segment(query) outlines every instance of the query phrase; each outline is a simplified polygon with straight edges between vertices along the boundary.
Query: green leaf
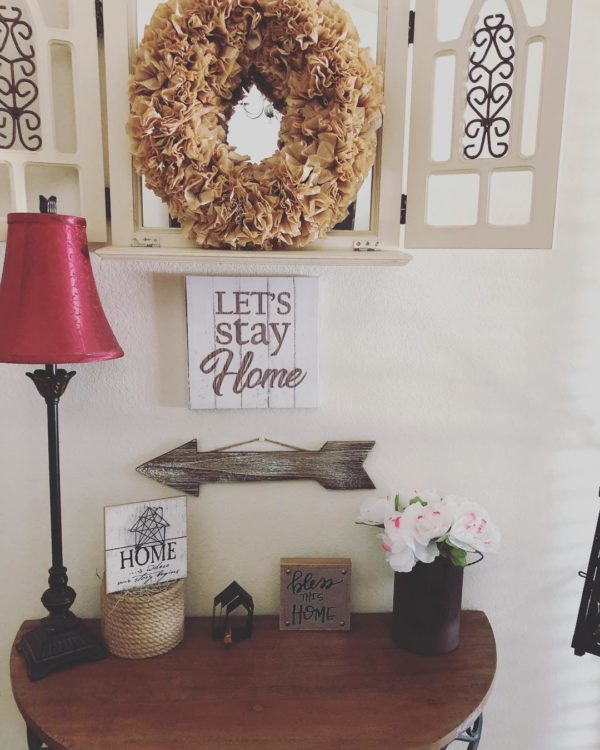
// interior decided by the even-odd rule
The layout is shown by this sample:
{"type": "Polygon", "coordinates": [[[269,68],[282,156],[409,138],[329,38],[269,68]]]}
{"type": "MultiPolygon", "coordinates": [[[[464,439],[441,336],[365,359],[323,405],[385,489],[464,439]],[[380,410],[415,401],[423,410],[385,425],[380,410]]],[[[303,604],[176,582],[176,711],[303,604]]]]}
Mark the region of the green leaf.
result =
{"type": "Polygon", "coordinates": [[[397,493],[394,500],[394,505],[396,513],[397,512],[401,512],[402,508],[402,506],[399,493],[398,495],[397,493]]]}
{"type": "Polygon", "coordinates": [[[455,566],[460,567],[466,567],[467,563],[467,554],[465,550],[453,549],[451,553],[451,561],[455,566]]]}
{"type": "Polygon", "coordinates": [[[409,505],[421,504],[422,506],[426,506],[427,502],[421,499],[421,498],[417,496],[410,500],[409,505]]]}
{"type": "Polygon", "coordinates": [[[447,538],[443,543],[440,544],[440,551],[443,557],[449,560],[455,567],[465,567],[467,564],[467,552],[453,545],[447,538]]]}

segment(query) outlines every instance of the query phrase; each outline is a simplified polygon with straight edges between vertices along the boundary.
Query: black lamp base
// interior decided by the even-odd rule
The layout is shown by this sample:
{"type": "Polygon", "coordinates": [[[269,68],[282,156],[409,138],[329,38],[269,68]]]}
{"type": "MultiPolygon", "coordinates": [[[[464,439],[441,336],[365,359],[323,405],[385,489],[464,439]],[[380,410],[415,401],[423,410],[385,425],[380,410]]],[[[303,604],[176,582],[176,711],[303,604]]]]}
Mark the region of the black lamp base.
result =
{"type": "Polygon", "coordinates": [[[55,628],[48,625],[49,618],[42,620],[38,626],[25,634],[17,646],[17,650],[25,657],[29,679],[35,681],[42,679],[54,671],[73,664],[90,661],[97,661],[107,657],[108,653],[101,641],[93,634],[89,630],[83,622],[70,613],[68,620],[61,628],[55,628]]]}

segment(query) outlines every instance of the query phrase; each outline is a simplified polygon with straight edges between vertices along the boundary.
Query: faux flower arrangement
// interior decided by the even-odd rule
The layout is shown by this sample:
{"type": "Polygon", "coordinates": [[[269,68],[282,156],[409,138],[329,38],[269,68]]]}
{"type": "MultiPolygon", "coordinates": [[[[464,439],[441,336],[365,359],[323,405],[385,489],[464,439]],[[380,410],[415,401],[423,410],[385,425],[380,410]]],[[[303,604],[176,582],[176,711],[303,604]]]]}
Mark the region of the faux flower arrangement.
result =
{"type": "Polygon", "coordinates": [[[467,554],[476,552],[481,560],[486,553],[497,553],[500,545],[500,533],[485,510],[479,505],[464,498],[452,495],[441,497],[435,492],[421,493],[404,503],[398,494],[395,499],[387,498],[368,499],[362,503],[357,523],[380,527],[385,530],[379,536],[388,561],[394,572],[410,572],[418,562],[431,563],[440,556],[447,559],[456,567],[465,567],[468,563],[467,554]]]}

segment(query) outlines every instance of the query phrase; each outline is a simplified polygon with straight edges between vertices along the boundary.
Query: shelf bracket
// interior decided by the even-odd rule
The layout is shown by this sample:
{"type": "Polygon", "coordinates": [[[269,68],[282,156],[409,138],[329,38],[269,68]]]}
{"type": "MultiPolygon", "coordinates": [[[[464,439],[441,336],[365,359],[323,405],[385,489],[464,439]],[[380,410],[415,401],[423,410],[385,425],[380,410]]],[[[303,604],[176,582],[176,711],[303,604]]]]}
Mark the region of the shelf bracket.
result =
{"type": "Polygon", "coordinates": [[[372,240],[356,240],[353,245],[353,250],[356,252],[373,252],[381,250],[380,243],[378,239],[372,240]]]}
{"type": "Polygon", "coordinates": [[[144,236],[140,238],[134,236],[131,241],[131,246],[141,248],[161,248],[161,240],[159,236],[144,235],[144,236]]]}

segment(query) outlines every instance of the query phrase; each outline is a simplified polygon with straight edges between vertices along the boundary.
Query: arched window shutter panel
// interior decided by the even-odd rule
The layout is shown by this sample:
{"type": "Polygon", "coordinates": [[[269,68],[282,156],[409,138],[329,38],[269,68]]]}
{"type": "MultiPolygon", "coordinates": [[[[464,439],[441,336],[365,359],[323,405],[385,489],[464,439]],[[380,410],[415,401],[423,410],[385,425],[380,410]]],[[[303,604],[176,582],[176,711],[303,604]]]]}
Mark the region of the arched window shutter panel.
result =
{"type": "MultiPolygon", "coordinates": [[[[572,7],[572,0],[339,0],[354,18],[364,41],[385,70],[385,113],[375,168],[361,191],[360,209],[325,239],[293,254],[294,262],[336,264],[404,264],[410,259],[400,248],[550,248],[553,240],[572,7]],[[407,102],[411,112],[406,129],[407,102]],[[407,76],[412,76],[407,97],[407,76]],[[404,179],[404,154],[408,162],[404,179]]],[[[8,211],[38,211],[39,195],[57,195],[59,212],[83,215],[88,219],[90,241],[105,242],[107,231],[95,0],[12,0],[0,9],[0,75],[11,82],[7,94],[0,93],[0,242],[5,236],[8,211]]],[[[129,112],[127,86],[132,54],[158,0],[103,0],[103,12],[106,67],[107,144],[112,205],[111,230],[113,246],[100,251],[103,257],[159,258],[204,257],[227,261],[233,257],[229,251],[199,249],[168,216],[168,210],[133,172],[125,126],[129,112]]],[[[290,260],[293,256],[275,253],[270,258],[290,260]]]]}
{"type": "Polygon", "coordinates": [[[57,196],[58,213],[81,215],[88,220],[88,236],[91,242],[105,242],[106,236],[105,193],[95,6],[93,2],[66,0],[12,0],[0,6],[0,76],[6,82],[0,93],[0,242],[6,238],[6,214],[12,211],[35,212],[39,210],[39,196],[57,196]]]}
{"type": "Polygon", "coordinates": [[[553,241],[572,6],[569,0],[417,0],[408,173],[406,248],[551,248],[553,241]]]}

